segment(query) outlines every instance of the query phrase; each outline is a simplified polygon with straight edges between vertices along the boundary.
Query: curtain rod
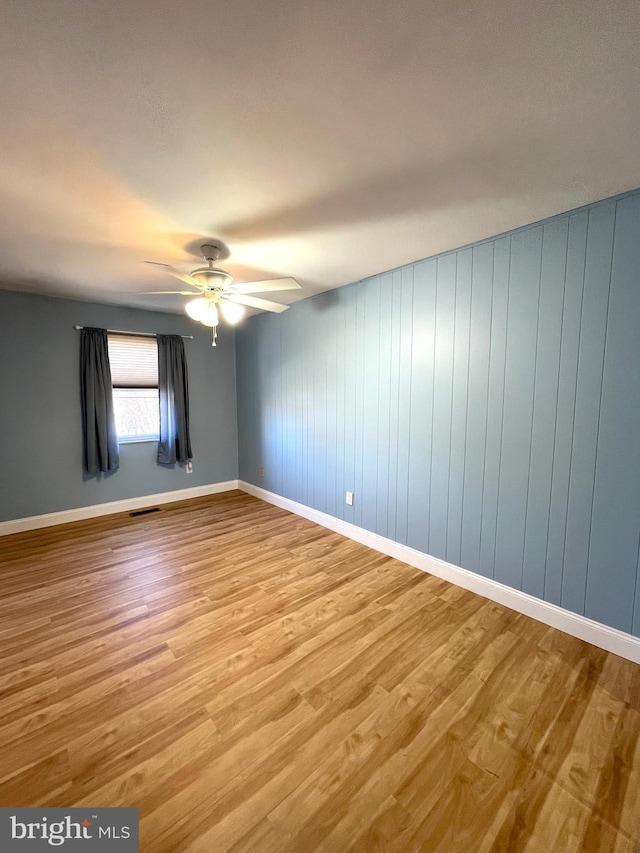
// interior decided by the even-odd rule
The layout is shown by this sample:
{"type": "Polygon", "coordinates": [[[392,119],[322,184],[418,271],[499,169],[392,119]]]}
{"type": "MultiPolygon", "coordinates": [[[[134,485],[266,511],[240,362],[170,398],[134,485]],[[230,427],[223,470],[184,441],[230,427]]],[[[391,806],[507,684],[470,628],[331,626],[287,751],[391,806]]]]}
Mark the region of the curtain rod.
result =
{"type": "MultiPolygon", "coordinates": [[[[111,334],[128,335],[151,337],[157,337],[156,333],[123,331],[119,330],[107,329],[106,331],[111,334]]],[[[185,339],[193,340],[193,335],[181,335],[182,338],[185,339]]],[[[81,330],[86,327],[79,325],[75,324],[73,328],[76,330],[81,330]]]]}

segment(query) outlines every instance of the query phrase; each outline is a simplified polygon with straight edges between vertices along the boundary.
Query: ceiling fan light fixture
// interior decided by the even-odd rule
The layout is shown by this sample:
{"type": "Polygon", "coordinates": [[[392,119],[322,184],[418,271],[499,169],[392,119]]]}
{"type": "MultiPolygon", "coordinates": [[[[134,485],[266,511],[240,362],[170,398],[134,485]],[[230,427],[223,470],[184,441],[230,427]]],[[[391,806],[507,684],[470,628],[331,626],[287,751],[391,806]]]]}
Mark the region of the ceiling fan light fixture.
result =
{"type": "Polygon", "coordinates": [[[226,301],[220,303],[220,309],[226,321],[232,325],[236,324],[245,316],[245,308],[239,304],[226,301]]]}
{"type": "Polygon", "coordinates": [[[289,306],[257,297],[256,293],[299,289],[300,285],[293,277],[247,282],[234,286],[232,275],[213,265],[220,258],[227,258],[229,253],[222,243],[211,241],[200,246],[202,254],[208,265],[186,273],[166,263],[147,261],[151,265],[160,268],[170,275],[189,286],[192,290],[168,291],[146,291],[152,294],[173,294],[192,297],[185,307],[186,314],[193,320],[213,329],[213,345],[216,345],[217,328],[221,312],[226,322],[235,326],[245,315],[245,306],[267,312],[282,313],[289,306]]]}

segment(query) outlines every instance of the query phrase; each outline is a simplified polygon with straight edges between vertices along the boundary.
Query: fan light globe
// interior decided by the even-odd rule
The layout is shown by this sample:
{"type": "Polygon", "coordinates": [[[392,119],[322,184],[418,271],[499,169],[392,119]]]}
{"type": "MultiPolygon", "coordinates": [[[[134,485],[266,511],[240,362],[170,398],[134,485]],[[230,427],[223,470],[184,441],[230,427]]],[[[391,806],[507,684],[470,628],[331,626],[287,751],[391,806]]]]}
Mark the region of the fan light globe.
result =
{"type": "Polygon", "coordinates": [[[240,321],[244,317],[245,311],[244,307],[239,304],[227,301],[223,301],[220,306],[223,315],[226,321],[231,324],[234,325],[240,321]]]}
{"type": "Polygon", "coordinates": [[[218,313],[215,304],[204,298],[196,298],[185,305],[186,313],[194,320],[201,323],[206,326],[212,327],[218,325],[218,313]]]}
{"type": "Polygon", "coordinates": [[[213,327],[217,326],[219,321],[218,312],[215,304],[211,302],[207,306],[202,316],[200,317],[199,322],[204,325],[209,327],[213,327]]]}
{"type": "Polygon", "coordinates": [[[207,301],[203,298],[197,298],[185,304],[185,312],[194,320],[200,322],[205,315],[207,307],[207,301]]]}

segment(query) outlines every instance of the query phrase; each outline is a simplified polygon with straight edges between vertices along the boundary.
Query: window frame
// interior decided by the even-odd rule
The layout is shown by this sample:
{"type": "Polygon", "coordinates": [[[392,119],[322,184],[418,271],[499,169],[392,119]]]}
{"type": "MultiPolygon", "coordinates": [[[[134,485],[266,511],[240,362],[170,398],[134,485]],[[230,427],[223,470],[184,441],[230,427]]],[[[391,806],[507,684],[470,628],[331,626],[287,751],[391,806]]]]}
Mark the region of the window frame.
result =
{"type": "MultiPolygon", "coordinates": [[[[160,435],[159,387],[156,360],[155,384],[138,384],[126,385],[114,378],[112,368],[112,397],[114,404],[114,414],[118,399],[117,395],[119,391],[135,391],[154,390],[157,398],[158,411],[157,422],[157,432],[153,434],[147,433],[128,435],[121,434],[118,429],[118,421],[116,417],[116,429],[119,444],[127,444],[159,442],[160,435]]],[[[111,362],[111,345],[112,339],[127,338],[153,343],[157,350],[157,337],[148,335],[108,332],[108,342],[111,362]]]]}

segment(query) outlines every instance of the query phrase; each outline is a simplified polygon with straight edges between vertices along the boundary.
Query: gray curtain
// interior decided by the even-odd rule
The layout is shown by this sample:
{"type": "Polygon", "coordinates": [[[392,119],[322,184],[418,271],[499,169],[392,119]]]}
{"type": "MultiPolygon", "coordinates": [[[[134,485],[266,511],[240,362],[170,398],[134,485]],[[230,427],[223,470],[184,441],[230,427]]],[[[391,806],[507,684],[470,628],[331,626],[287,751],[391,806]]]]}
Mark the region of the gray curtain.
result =
{"type": "Polygon", "coordinates": [[[179,336],[173,335],[158,335],[158,372],[160,415],[160,436],[157,459],[158,463],[167,464],[178,462],[186,462],[192,458],[189,424],[188,374],[183,339],[179,336]]]}
{"type": "Polygon", "coordinates": [[[111,373],[109,362],[107,334],[106,329],[84,328],[81,332],[81,348],[80,363],[84,461],[86,470],[89,474],[117,470],[119,466],[119,448],[113,406],[111,373]]]}

